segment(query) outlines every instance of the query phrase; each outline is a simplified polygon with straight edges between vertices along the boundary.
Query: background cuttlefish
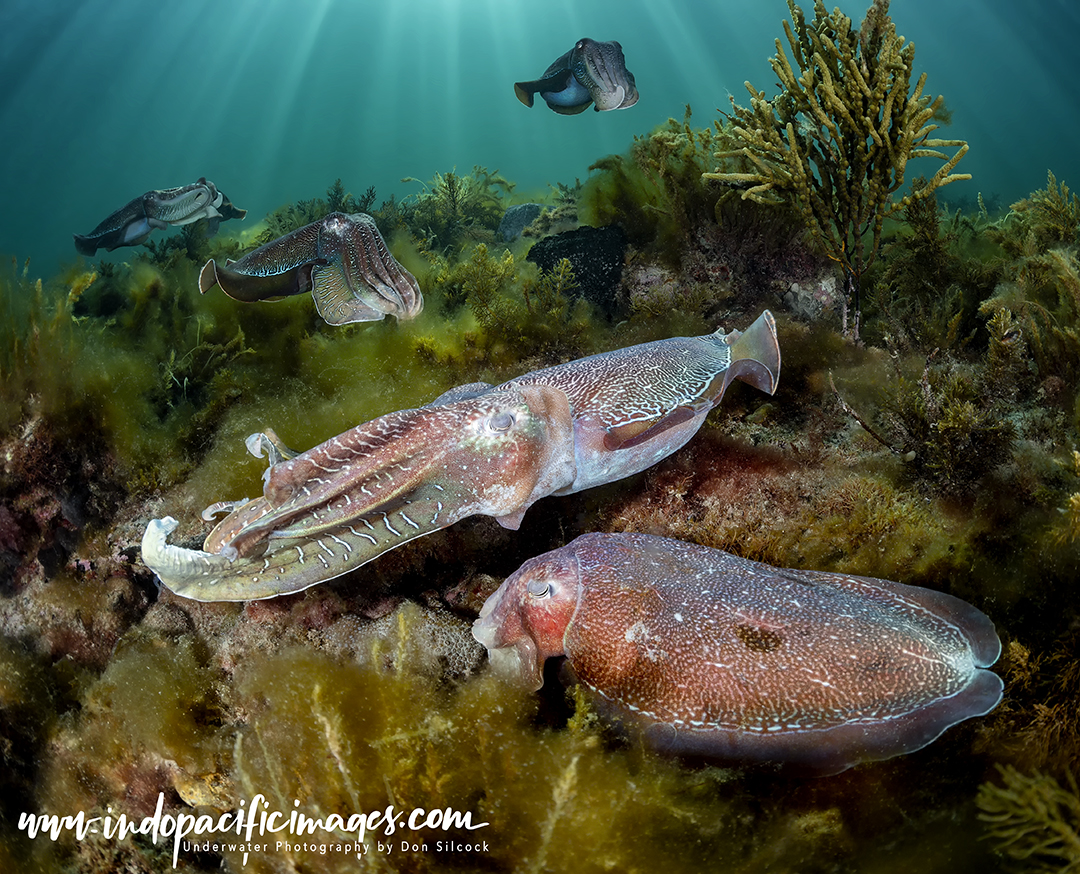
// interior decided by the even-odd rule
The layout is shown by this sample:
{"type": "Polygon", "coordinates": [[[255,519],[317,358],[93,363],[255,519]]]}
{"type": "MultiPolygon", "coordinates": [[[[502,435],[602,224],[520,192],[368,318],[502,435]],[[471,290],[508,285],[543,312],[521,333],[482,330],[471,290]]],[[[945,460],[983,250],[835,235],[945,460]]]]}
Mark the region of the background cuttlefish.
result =
{"type": "Polygon", "coordinates": [[[588,38],[581,38],[572,49],[552,63],[539,80],[518,82],[514,86],[516,96],[526,106],[533,107],[535,93],[539,93],[553,111],[567,115],[578,114],[593,104],[596,112],[629,108],[638,102],[639,96],[633,74],[627,69],[621,45],[616,41],[599,42],[588,38]]]}
{"type": "Polygon", "coordinates": [[[774,393],[781,363],[774,319],[767,310],[744,332],[673,338],[613,351],[526,374],[496,387],[479,382],[451,390],[425,407],[391,413],[356,427],[299,455],[283,448],[271,433],[248,437],[249,451],[270,454],[262,498],[215,504],[202,513],[207,519],[220,509],[232,512],[208,534],[202,551],[183,548],[165,542],[178,523],[170,517],[150,521],[142,541],[142,559],[175,594],[202,601],[261,599],[295,592],[353,570],[390,549],[476,514],[493,516],[505,527],[516,530],[529,506],[544,496],[573,493],[638,473],[678,450],[695,434],[734,378],[774,393]]]}
{"type": "Polygon", "coordinates": [[[413,319],[423,310],[423,298],[416,279],[390,253],[373,219],[364,213],[348,215],[335,211],[320,220],[280,237],[224,266],[210,259],[200,272],[199,285],[203,294],[218,284],[229,297],[243,301],[274,300],[311,291],[320,316],[331,325],[380,320],[390,313],[400,320],[413,319]]]}
{"type": "Polygon", "coordinates": [[[247,211],[236,208],[215,185],[202,177],[196,183],[176,188],[148,191],[109,215],[88,235],[73,234],[76,248],[82,255],[93,256],[99,247],[111,251],[122,246],[137,246],[147,239],[153,229],[187,225],[204,218],[208,219],[207,234],[214,237],[222,220],[243,219],[247,211]]]}
{"type": "Polygon", "coordinates": [[[698,545],[644,534],[585,534],[568,545],[527,561],[488,599],[474,625],[474,636],[487,647],[496,669],[510,669],[532,688],[540,688],[546,658],[565,655],[571,674],[591,692],[601,712],[616,716],[660,751],[734,761],[780,762],[816,774],[834,774],[860,762],[886,759],[925,747],[954,723],[990,712],[1002,698],[1002,680],[986,668],[997,660],[1002,648],[993,625],[981,611],[952,595],[884,580],[830,573],[776,568],[698,545]]]}

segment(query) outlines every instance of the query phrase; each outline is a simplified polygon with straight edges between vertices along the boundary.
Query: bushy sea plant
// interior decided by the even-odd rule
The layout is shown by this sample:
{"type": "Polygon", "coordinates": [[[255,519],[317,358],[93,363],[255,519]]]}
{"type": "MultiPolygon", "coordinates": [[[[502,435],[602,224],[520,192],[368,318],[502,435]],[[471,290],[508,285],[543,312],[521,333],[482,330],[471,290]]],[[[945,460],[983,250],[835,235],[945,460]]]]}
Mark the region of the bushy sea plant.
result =
{"type": "Polygon", "coordinates": [[[670,119],[649,134],[636,136],[628,154],[606,156],[590,166],[591,176],[583,186],[579,202],[579,210],[584,223],[596,226],[616,224],[623,228],[632,246],[649,253],[672,266],[678,266],[689,238],[702,222],[713,223],[721,190],[701,177],[710,166],[722,134],[712,128],[694,128],[691,124],[691,108],[687,106],[683,120],[670,119]]]}
{"type": "MultiPolygon", "coordinates": [[[[435,174],[429,183],[420,183],[424,189],[401,206],[409,229],[430,251],[446,255],[456,254],[467,242],[492,241],[515,185],[498,174],[478,165],[468,174],[459,174],[454,170],[435,174]]],[[[402,182],[421,182],[413,177],[406,177],[402,182]]]]}

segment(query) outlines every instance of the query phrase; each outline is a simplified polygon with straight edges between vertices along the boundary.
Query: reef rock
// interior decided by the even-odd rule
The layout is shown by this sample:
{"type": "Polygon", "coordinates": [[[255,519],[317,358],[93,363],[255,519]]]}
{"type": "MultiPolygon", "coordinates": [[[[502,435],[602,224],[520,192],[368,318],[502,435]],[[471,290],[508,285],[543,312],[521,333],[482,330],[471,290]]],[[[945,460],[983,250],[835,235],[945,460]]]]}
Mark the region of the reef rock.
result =
{"type": "Polygon", "coordinates": [[[543,209],[542,204],[532,203],[513,205],[506,210],[498,227],[499,234],[505,242],[509,242],[521,236],[524,229],[539,217],[543,209]]]}
{"type": "Polygon", "coordinates": [[[625,232],[617,225],[598,228],[583,226],[573,230],[543,239],[536,243],[527,255],[527,260],[534,262],[544,271],[551,271],[563,257],[570,261],[578,284],[577,293],[595,305],[611,318],[617,309],[616,298],[621,282],[627,239],[625,232]]]}

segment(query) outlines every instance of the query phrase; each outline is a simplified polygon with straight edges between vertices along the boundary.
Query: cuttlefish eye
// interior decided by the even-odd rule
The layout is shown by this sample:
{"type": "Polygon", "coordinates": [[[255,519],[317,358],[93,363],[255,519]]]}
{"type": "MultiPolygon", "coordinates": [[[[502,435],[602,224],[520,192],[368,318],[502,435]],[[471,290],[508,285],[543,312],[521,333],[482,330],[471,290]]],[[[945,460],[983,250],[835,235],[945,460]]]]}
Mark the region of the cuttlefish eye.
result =
{"type": "Polygon", "coordinates": [[[494,415],[488,420],[488,428],[493,431],[500,432],[505,432],[510,430],[515,420],[512,413],[504,411],[494,415]]]}
{"type": "Polygon", "coordinates": [[[530,596],[536,598],[547,598],[552,592],[552,585],[547,579],[535,579],[529,581],[527,585],[527,591],[530,596]]]}

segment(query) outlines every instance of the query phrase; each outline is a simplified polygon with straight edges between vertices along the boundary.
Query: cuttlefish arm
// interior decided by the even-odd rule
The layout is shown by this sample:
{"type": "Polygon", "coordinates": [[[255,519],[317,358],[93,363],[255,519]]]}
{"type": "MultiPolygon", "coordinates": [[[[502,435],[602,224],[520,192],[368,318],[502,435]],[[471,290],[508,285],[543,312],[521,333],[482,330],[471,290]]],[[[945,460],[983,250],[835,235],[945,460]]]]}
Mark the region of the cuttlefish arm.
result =
{"type": "MultiPolygon", "coordinates": [[[[177,524],[168,517],[150,522],[143,537],[142,560],[178,595],[202,601],[261,599],[290,593],[349,572],[390,549],[474,515],[490,515],[512,528],[530,504],[574,479],[574,459],[569,408],[564,394],[544,386],[493,392],[434,406],[397,412],[366,423],[294,457],[282,455],[270,468],[261,498],[234,504],[234,510],[208,535],[202,550],[185,549],[166,542],[177,524]]],[[[249,439],[249,447],[263,443],[258,435],[249,439]]]]}
{"type": "Polygon", "coordinates": [[[218,210],[224,205],[225,199],[212,183],[201,177],[196,183],[175,188],[149,191],[131,201],[108,216],[88,235],[74,234],[75,246],[82,255],[93,256],[98,248],[106,248],[109,252],[121,246],[135,246],[143,243],[154,229],[187,225],[204,218],[210,222],[214,232],[222,218],[241,217],[247,213],[229,204],[230,213],[228,217],[218,210]]]}
{"type": "Polygon", "coordinates": [[[224,266],[210,259],[200,273],[200,289],[204,294],[217,284],[229,297],[246,302],[276,299],[311,291],[319,314],[330,324],[338,325],[356,322],[380,320],[389,314],[403,320],[414,318],[422,311],[423,298],[416,280],[390,253],[373,219],[362,213],[350,215],[332,213],[325,218],[278,238],[224,266]]]}

